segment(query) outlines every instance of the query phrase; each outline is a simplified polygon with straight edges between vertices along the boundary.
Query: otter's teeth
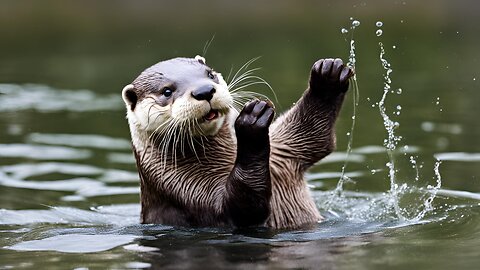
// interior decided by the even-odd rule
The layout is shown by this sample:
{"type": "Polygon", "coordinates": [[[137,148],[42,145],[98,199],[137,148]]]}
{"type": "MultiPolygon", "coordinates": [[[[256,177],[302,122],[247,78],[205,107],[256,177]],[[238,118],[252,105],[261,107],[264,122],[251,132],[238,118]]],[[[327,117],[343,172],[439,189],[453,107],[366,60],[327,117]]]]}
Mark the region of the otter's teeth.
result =
{"type": "Polygon", "coordinates": [[[210,110],[208,114],[204,117],[206,119],[204,120],[211,121],[218,117],[218,111],[214,110],[210,110]]]}

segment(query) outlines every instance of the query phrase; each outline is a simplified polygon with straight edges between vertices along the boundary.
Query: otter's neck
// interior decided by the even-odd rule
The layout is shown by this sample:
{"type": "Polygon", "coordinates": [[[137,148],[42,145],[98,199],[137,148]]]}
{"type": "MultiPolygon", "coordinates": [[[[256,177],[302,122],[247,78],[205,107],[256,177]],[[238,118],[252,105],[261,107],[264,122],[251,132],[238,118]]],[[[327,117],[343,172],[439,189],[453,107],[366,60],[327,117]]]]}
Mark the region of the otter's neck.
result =
{"type": "Polygon", "coordinates": [[[136,153],[137,162],[143,162],[146,158],[150,162],[154,161],[174,165],[180,162],[192,162],[201,163],[213,159],[219,161],[219,160],[234,158],[236,149],[236,140],[233,133],[233,128],[230,122],[226,120],[216,135],[208,136],[199,136],[186,138],[177,134],[166,140],[160,135],[152,135],[146,132],[139,132],[136,128],[131,128],[131,132],[133,148],[136,153]]]}
{"type": "MultiPolygon", "coordinates": [[[[156,141],[146,135],[132,136],[133,148],[141,181],[142,221],[151,221],[150,215],[156,215],[155,211],[163,211],[166,204],[182,208],[190,205],[212,207],[212,201],[222,197],[217,194],[223,192],[226,180],[233,166],[235,160],[236,140],[233,136],[231,124],[227,120],[216,135],[194,140],[194,152],[189,143],[184,142],[186,147],[182,150],[169,148],[166,155],[156,141]],[[172,151],[177,151],[172,156],[172,151]]],[[[214,203],[216,210],[220,210],[220,202],[214,203]]]]}

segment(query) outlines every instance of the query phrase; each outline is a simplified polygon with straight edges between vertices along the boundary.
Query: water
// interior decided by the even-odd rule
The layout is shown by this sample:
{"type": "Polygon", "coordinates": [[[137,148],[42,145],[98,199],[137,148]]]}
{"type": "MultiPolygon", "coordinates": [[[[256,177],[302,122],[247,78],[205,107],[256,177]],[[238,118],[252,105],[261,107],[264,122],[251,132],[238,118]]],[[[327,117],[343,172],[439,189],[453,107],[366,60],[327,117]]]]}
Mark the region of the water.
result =
{"type": "MultiPolygon", "coordinates": [[[[73,7],[51,2],[47,10],[32,4],[30,14],[20,4],[12,4],[0,18],[2,64],[0,68],[0,245],[0,268],[66,269],[217,268],[249,269],[277,268],[336,269],[453,269],[474,269],[479,264],[480,224],[479,146],[476,142],[480,134],[476,117],[479,113],[476,68],[479,62],[477,24],[467,23],[477,15],[469,12],[475,3],[436,1],[434,6],[448,10],[448,14],[417,12],[434,3],[366,3],[349,7],[332,3],[335,13],[321,4],[306,3],[274,7],[255,2],[255,9],[245,6],[214,5],[210,11],[240,16],[207,16],[194,6],[187,22],[177,20],[168,12],[159,14],[166,6],[104,6],[100,4],[73,7]],[[139,188],[120,91],[142,69],[160,59],[181,55],[201,54],[205,41],[215,35],[215,40],[209,44],[207,62],[226,75],[232,66],[238,66],[255,56],[263,55],[255,64],[263,66],[257,73],[270,83],[279,98],[278,110],[284,110],[297,100],[303,90],[311,64],[319,57],[340,56],[346,60],[353,44],[360,96],[350,91],[337,124],[338,150],[315,166],[306,177],[316,202],[327,221],[312,228],[290,231],[174,228],[170,226],[139,224],[139,188]],[[379,113],[384,86],[383,70],[378,58],[379,39],[395,69],[384,109],[391,121],[400,123],[392,135],[403,137],[389,150],[394,157],[394,185],[399,195],[394,201],[399,209],[392,208],[389,156],[383,142],[385,138],[384,119],[379,113]],[[355,30],[355,44],[342,38],[354,31],[338,31],[353,14],[352,22],[361,22],[355,30]],[[340,177],[344,179],[339,200],[325,206],[340,177]],[[117,18],[137,18],[124,23],[117,18]],[[384,33],[378,38],[375,33],[380,27],[384,33]],[[307,15],[319,21],[313,25],[307,15]],[[383,13],[372,14],[373,7],[383,13]]],[[[255,86],[251,89],[269,95],[268,89],[255,86]]]]}

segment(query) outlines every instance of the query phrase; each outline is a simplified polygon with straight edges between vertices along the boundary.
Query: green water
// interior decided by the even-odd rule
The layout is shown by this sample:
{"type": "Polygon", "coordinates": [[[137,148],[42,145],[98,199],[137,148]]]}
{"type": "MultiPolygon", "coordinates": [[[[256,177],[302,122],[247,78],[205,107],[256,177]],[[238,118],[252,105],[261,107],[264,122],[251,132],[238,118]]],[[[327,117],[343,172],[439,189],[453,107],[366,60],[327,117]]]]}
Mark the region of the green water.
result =
{"type": "MultiPolygon", "coordinates": [[[[426,1],[196,1],[177,2],[155,1],[1,1],[0,9],[0,269],[70,269],[183,268],[202,269],[221,268],[244,269],[476,269],[480,262],[480,173],[479,114],[480,55],[478,48],[480,27],[477,17],[480,6],[476,1],[433,1],[426,1]],[[201,54],[207,41],[215,37],[206,54],[207,64],[226,75],[253,57],[262,56],[254,65],[263,68],[256,73],[270,83],[279,99],[277,110],[284,111],[299,98],[306,86],[310,67],[319,58],[338,57],[348,60],[350,40],[340,32],[351,25],[350,16],[362,22],[354,34],[356,49],[356,70],[360,94],[352,152],[349,156],[346,175],[353,180],[345,183],[340,197],[331,200],[330,192],[335,189],[345,160],[353,108],[351,90],[337,122],[337,151],[313,168],[307,176],[314,197],[327,220],[314,229],[303,231],[237,231],[218,229],[193,229],[139,224],[139,188],[120,91],[145,68],[163,59],[201,54]],[[391,65],[392,90],[385,103],[387,115],[400,124],[394,133],[402,138],[394,152],[397,185],[406,187],[397,201],[391,202],[387,152],[383,146],[387,134],[378,107],[384,88],[384,71],[379,58],[379,41],[385,46],[385,57],[391,65]],[[419,220],[415,218],[432,192],[437,192],[432,210],[419,220]],[[440,159],[441,189],[432,190],[439,180],[434,171],[435,158],[440,159]],[[376,35],[376,21],[383,22],[381,37],[376,35]],[[399,218],[392,205],[399,206],[405,219],[399,218]],[[411,156],[416,162],[416,168],[412,167],[411,156]]],[[[265,87],[251,88],[256,91],[273,96],[265,87]]]]}

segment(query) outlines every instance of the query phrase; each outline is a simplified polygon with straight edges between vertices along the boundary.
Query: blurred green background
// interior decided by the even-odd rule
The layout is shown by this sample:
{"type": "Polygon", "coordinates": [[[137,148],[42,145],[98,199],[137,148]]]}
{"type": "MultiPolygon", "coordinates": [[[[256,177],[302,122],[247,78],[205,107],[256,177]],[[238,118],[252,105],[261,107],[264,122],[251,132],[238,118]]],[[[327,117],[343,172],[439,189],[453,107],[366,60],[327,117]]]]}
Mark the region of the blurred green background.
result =
{"type": "MultiPolygon", "coordinates": [[[[392,64],[392,89],[403,88],[403,95],[394,95],[387,100],[387,112],[393,112],[398,103],[402,106],[401,115],[395,118],[401,125],[397,133],[406,139],[402,143],[420,146],[429,154],[441,151],[479,152],[480,144],[476,143],[480,130],[476,117],[480,115],[478,86],[480,81],[478,48],[480,28],[477,16],[480,6],[477,1],[277,1],[5,1],[0,2],[0,82],[17,84],[30,83],[42,84],[61,89],[87,89],[100,93],[117,94],[145,68],[161,60],[179,56],[192,56],[202,53],[206,42],[215,37],[206,54],[207,63],[225,75],[238,68],[249,59],[261,56],[254,66],[263,68],[257,73],[271,84],[280,99],[279,110],[284,110],[300,96],[306,85],[310,67],[317,58],[332,57],[348,58],[349,42],[340,32],[341,28],[349,28],[351,16],[362,23],[354,33],[357,50],[357,72],[361,98],[354,146],[381,144],[385,135],[383,124],[377,108],[370,106],[379,101],[383,90],[383,70],[380,64],[378,41],[385,43],[387,60],[392,64]],[[424,122],[460,125],[462,134],[447,132],[427,132],[421,128],[424,122]],[[380,38],[375,36],[375,21],[383,21],[383,34],[380,38]]],[[[16,114],[10,115],[8,123],[24,118],[26,128],[39,132],[75,132],[101,134],[129,138],[121,113],[99,112],[110,116],[91,117],[88,121],[74,121],[70,118],[59,124],[60,119],[49,117],[45,121],[16,114]]],[[[446,175],[478,191],[476,170],[458,165],[444,165],[458,167],[445,171],[446,175]]],[[[340,150],[346,147],[345,134],[350,126],[351,102],[347,101],[338,124],[340,150]]],[[[19,140],[1,133],[4,141],[19,140]]],[[[265,87],[252,89],[271,95],[265,87]]]]}

